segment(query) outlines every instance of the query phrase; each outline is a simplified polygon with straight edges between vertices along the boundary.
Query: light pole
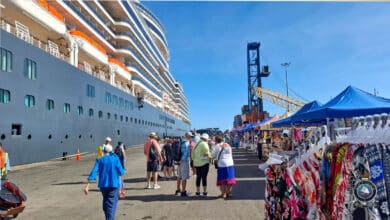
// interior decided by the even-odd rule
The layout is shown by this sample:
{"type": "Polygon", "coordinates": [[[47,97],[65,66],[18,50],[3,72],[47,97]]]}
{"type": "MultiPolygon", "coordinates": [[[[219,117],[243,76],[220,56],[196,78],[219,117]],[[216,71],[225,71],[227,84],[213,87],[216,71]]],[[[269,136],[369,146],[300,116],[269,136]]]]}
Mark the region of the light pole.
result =
{"type": "MultiPolygon", "coordinates": [[[[286,63],[282,63],[281,66],[285,67],[285,75],[286,87],[286,91],[287,97],[289,96],[288,93],[288,85],[287,70],[288,68],[291,63],[289,62],[284,62],[286,63]]],[[[289,112],[290,108],[289,110],[289,105],[287,102],[287,112],[289,112]]]]}

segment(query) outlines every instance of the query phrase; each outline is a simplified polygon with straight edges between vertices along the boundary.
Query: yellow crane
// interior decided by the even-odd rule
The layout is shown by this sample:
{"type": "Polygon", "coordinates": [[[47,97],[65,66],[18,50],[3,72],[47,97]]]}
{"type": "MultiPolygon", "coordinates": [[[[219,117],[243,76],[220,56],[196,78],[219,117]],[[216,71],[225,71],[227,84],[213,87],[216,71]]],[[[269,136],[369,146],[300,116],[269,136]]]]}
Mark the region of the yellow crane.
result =
{"type": "Polygon", "coordinates": [[[271,90],[260,87],[254,87],[251,89],[253,89],[257,97],[268,101],[272,103],[280,106],[284,108],[289,112],[289,111],[294,112],[298,111],[299,109],[305,105],[305,103],[301,101],[291,97],[282,94],[271,90]]]}

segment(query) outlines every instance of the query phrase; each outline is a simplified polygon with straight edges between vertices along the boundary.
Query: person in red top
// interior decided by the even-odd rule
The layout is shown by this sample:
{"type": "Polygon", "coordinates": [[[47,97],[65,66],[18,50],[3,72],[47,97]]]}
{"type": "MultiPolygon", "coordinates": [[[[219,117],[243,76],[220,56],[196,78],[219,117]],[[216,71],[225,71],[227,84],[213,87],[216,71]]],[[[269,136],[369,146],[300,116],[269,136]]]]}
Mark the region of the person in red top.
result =
{"type": "MultiPolygon", "coordinates": [[[[3,148],[2,143],[0,143],[0,173],[1,171],[5,166],[6,162],[5,151],[4,153],[2,146],[3,148]]],[[[1,172],[0,175],[1,177],[1,172]]]]}
{"type": "Polygon", "coordinates": [[[159,189],[160,187],[157,182],[158,178],[158,170],[159,162],[162,162],[163,160],[161,153],[161,149],[158,142],[157,141],[157,135],[153,132],[151,132],[147,141],[145,142],[144,147],[144,153],[146,157],[147,163],[147,175],[146,177],[147,185],[144,189],[159,189]],[[150,182],[150,178],[152,174],[154,184],[152,188],[150,182]],[[150,148],[153,147],[153,149],[150,148]]]}

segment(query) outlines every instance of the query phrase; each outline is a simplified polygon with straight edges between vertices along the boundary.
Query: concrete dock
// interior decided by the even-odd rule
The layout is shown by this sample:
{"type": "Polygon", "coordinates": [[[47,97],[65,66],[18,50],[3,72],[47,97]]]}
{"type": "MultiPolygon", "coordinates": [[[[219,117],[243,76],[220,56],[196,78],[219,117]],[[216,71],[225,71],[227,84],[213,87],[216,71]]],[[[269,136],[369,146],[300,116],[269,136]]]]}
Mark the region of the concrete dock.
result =
{"type": "MultiPolygon", "coordinates": [[[[155,190],[151,189],[144,189],[146,164],[141,146],[127,149],[128,160],[126,164],[127,172],[124,177],[125,181],[126,198],[119,200],[116,219],[214,219],[224,219],[264,219],[264,190],[265,184],[263,172],[257,169],[259,162],[254,154],[243,149],[235,150],[234,155],[237,183],[233,189],[233,197],[227,201],[217,196],[221,194],[216,186],[216,170],[211,165],[208,179],[209,197],[194,197],[196,179],[192,176],[188,184],[188,191],[193,194],[188,198],[173,195],[176,188],[176,180],[158,182],[162,189],[155,190]]],[[[102,196],[95,183],[90,185],[90,194],[86,195],[82,192],[87,178],[95,160],[95,154],[83,156],[79,162],[73,159],[64,161],[51,161],[38,164],[18,166],[8,176],[11,181],[17,184],[28,197],[25,211],[19,215],[17,219],[24,220],[63,219],[82,220],[89,219],[93,220],[104,219],[104,214],[102,210],[102,196]]]]}

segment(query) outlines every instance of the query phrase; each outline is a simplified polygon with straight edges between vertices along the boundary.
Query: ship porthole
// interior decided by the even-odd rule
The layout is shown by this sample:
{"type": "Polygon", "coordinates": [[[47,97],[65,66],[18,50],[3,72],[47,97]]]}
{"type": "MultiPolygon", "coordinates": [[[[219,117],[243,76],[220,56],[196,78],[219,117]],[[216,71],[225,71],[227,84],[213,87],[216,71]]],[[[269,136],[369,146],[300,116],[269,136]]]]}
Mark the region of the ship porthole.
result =
{"type": "Polygon", "coordinates": [[[65,139],[68,139],[68,135],[65,135],[65,139]]]}
{"type": "Polygon", "coordinates": [[[32,137],[30,133],[27,137],[27,138],[29,141],[32,137]]]}
{"type": "Polygon", "coordinates": [[[0,140],[4,140],[6,137],[3,133],[0,138],[2,139],[0,140]]]}
{"type": "Polygon", "coordinates": [[[79,135],[79,139],[81,139],[82,135],[79,135]]]}
{"type": "Polygon", "coordinates": [[[51,133],[48,137],[48,139],[51,139],[52,137],[51,133]]]}
{"type": "Polygon", "coordinates": [[[117,134],[120,135],[120,130],[117,130],[117,134]]]}

